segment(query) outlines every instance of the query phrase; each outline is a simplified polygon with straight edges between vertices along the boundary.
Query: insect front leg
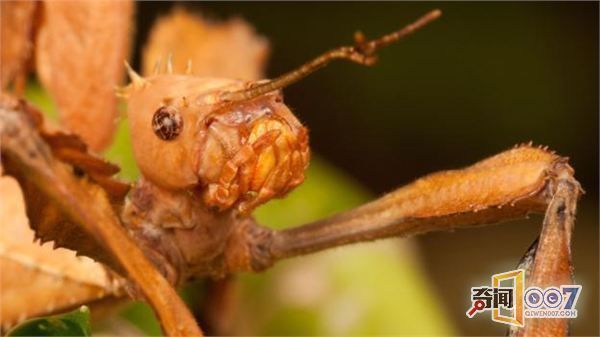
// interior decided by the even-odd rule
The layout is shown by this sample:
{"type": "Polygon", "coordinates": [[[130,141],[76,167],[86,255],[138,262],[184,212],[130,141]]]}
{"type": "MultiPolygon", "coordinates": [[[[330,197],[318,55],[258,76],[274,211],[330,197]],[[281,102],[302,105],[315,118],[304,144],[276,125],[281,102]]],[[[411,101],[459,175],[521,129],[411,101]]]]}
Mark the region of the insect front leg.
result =
{"type": "Polygon", "coordinates": [[[207,204],[212,205],[217,204],[224,208],[230,207],[240,196],[240,191],[246,191],[250,185],[252,177],[257,160],[257,153],[264,147],[273,143],[278,134],[272,132],[264,135],[269,137],[268,141],[257,142],[256,144],[242,146],[234,156],[225,163],[218,179],[218,183],[209,185],[204,197],[207,204]],[[234,180],[239,173],[240,179],[237,181],[234,180]]]}
{"type": "MultiPolygon", "coordinates": [[[[399,236],[403,237],[435,231],[465,228],[524,217],[531,213],[543,213],[558,192],[559,182],[569,176],[575,185],[572,168],[567,164],[566,159],[544,149],[523,145],[507,151],[460,170],[439,172],[422,178],[383,197],[359,207],[322,220],[285,230],[275,231],[250,224],[240,228],[238,236],[245,242],[245,250],[232,253],[231,260],[235,268],[257,271],[268,267],[278,260],[312,253],[342,245],[399,236]]],[[[571,192],[575,201],[579,193],[577,189],[571,192]]]]}

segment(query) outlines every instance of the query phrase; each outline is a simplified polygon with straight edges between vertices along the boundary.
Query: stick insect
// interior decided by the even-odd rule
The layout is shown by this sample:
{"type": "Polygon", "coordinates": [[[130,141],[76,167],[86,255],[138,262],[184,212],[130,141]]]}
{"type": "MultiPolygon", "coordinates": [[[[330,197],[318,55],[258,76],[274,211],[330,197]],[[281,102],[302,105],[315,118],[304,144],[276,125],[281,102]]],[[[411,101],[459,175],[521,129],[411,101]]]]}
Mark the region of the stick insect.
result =
{"type": "MultiPolygon", "coordinates": [[[[271,80],[247,81],[173,73],[171,63],[151,76],[143,77],[127,66],[131,83],[117,92],[126,100],[135,158],[142,174],[140,180],[130,185],[112,178],[119,168],[94,156],[77,136],[47,129],[39,112],[28,103],[10,96],[2,96],[0,111],[0,138],[4,173],[15,178],[23,191],[30,224],[39,238],[88,256],[110,268],[115,283],[110,295],[145,299],[159,317],[164,333],[171,336],[201,336],[202,331],[174,289],[191,280],[204,277],[220,279],[239,272],[261,272],[279,261],[353,243],[475,226],[522,217],[533,212],[546,212],[541,237],[522,266],[528,270],[529,285],[545,286],[569,283],[572,279],[570,243],[577,200],[581,190],[566,159],[545,148],[523,144],[462,169],[434,173],[359,207],[327,218],[286,230],[274,230],[260,225],[250,215],[256,207],[274,198],[283,196],[302,182],[309,159],[308,132],[283,101],[282,89],[337,59],[369,66],[376,64],[378,50],[402,39],[440,17],[441,12],[435,9],[398,31],[370,40],[361,33],[355,34],[355,44],[331,50],[293,71],[271,80]]],[[[525,327],[510,332],[512,336],[567,335],[567,319],[530,319],[525,327]]]]}

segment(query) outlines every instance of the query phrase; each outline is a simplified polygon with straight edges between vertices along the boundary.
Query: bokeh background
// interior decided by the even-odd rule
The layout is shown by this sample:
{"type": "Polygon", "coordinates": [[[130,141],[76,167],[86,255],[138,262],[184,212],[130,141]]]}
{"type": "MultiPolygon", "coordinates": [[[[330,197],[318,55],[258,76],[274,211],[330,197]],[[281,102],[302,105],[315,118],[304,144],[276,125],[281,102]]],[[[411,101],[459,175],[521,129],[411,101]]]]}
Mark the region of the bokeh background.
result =
{"type": "MultiPolygon", "coordinates": [[[[371,69],[339,61],[284,91],[286,101],[301,121],[308,126],[315,160],[305,185],[287,199],[258,210],[260,220],[280,228],[305,222],[358,204],[434,171],[461,167],[525,141],[545,145],[569,158],[586,193],[580,203],[573,248],[576,282],[584,286],[578,305],[579,317],[572,324],[572,335],[598,335],[598,276],[599,272],[598,227],[598,2],[511,2],[281,3],[196,2],[177,4],[217,20],[239,15],[254,25],[257,31],[269,38],[272,49],[267,75],[274,77],[331,48],[351,42],[352,33],[359,28],[370,38],[393,30],[436,7],[444,12],[443,18],[402,42],[381,52],[379,64],[371,69]]],[[[468,307],[470,287],[489,283],[490,275],[512,269],[540,231],[542,216],[533,216],[529,219],[450,233],[435,233],[409,240],[396,239],[285,262],[263,275],[242,275],[240,308],[235,323],[246,334],[301,335],[449,334],[472,335],[503,335],[506,327],[492,322],[486,313],[470,321],[464,314],[468,307]]],[[[176,4],[159,2],[138,2],[136,41],[133,47],[134,68],[140,69],[140,52],[154,19],[168,12],[176,4]]],[[[109,152],[110,157],[124,165],[125,173],[135,177],[134,164],[127,164],[127,134],[122,130],[116,145],[109,152]]],[[[156,332],[156,326],[148,322],[147,310],[140,305],[126,310],[124,314],[148,333],[156,332]]]]}
{"type": "MultiPolygon", "coordinates": [[[[352,33],[358,29],[373,37],[394,29],[433,8],[441,8],[444,14],[442,19],[399,44],[382,51],[379,64],[372,69],[339,62],[285,90],[285,100],[310,130],[311,146],[314,152],[347,174],[373,194],[382,194],[425,174],[438,170],[461,167],[525,141],[546,145],[563,155],[568,156],[586,193],[581,201],[573,248],[576,279],[584,287],[579,308],[580,317],[573,322],[573,335],[598,335],[598,71],[598,3],[549,2],[545,3],[403,3],[203,3],[185,5],[210,17],[225,18],[239,14],[271,41],[272,52],[268,75],[276,76],[333,47],[351,42],[352,33]]],[[[423,236],[417,242],[422,263],[448,318],[461,334],[487,335],[504,333],[503,327],[484,319],[468,320],[464,314],[471,286],[489,283],[489,275],[512,268],[540,230],[541,217],[535,216],[529,220],[506,223],[500,226],[423,236]]],[[[168,10],[174,4],[145,2],[138,4],[138,40],[141,44],[155,17],[168,10]]]]}

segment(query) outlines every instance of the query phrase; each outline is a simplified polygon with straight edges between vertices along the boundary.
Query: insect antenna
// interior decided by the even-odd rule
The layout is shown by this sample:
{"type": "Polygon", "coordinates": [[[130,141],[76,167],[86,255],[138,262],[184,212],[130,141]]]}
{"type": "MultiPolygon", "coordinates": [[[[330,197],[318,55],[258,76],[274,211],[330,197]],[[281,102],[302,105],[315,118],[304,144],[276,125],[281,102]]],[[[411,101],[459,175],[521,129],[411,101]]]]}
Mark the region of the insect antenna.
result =
{"type": "Polygon", "coordinates": [[[330,62],[336,59],[343,59],[366,66],[370,66],[376,63],[377,59],[376,52],[380,49],[400,40],[431,22],[440,17],[442,13],[438,8],[429,12],[410,24],[399,30],[372,40],[367,41],[362,32],[356,32],[354,36],[355,46],[343,46],[329,51],[304,64],[296,69],[272,80],[255,84],[255,86],[237,91],[223,93],[220,98],[224,101],[230,102],[248,100],[262,95],[285,87],[296,82],[328,64],[330,62]]]}

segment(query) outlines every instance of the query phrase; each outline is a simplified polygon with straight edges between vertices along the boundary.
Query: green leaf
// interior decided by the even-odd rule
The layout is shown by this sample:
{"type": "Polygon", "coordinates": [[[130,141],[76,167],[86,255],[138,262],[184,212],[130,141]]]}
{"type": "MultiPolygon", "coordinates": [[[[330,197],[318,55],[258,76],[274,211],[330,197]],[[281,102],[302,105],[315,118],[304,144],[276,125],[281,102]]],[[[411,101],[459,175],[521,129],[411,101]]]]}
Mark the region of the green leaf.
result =
{"type": "Polygon", "coordinates": [[[162,335],[162,331],[159,322],[153,312],[151,307],[146,303],[141,301],[137,301],[129,305],[120,312],[120,316],[124,318],[128,321],[132,323],[136,327],[142,331],[146,336],[158,336],[162,335]]]}
{"type": "Polygon", "coordinates": [[[16,327],[8,333],[8,336],[91,336],[90,319],[89,310],[85,305],[78,309],[64,314],[28,320],[16,327]]]}

